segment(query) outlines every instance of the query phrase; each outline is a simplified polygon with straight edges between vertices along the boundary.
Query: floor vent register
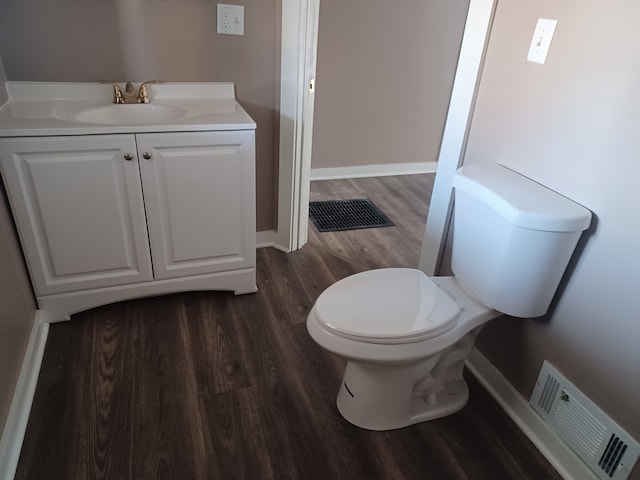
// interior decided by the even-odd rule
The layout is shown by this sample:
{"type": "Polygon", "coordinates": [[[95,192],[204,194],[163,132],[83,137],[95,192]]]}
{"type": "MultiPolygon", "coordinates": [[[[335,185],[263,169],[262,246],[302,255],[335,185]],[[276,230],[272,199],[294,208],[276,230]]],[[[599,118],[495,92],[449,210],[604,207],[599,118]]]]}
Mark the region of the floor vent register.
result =
{"type": "Polygon", "coordinates": [[[330,232],[371,228],[386,227],[394,225],[384,213],[369,199],[356,199],[352,200],[342,200],[309,202],[309,214],[311,219],[319,232],[330,232]]]}
{"type": "Polygon", "coordinates": [[[626,480],[640,455],[640,445],[551,365],[545,360],[529,402],[551,427],[601,479],[626,480]]]}

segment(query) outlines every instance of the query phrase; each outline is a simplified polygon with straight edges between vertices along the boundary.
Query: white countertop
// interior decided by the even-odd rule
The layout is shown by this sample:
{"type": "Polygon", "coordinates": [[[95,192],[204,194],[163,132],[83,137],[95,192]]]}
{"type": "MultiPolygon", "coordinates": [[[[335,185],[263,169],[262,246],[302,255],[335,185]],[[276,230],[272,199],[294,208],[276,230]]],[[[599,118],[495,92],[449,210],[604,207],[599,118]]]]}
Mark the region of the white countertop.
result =
{"type": "Polygon", "coordinates": [[[93,83],[66,83],[6,82],[9,99],[0,109],[0,137],[103,134],[226,130],[247,130],[256,128],[256,124],[235,99],[234,83],[160,83],[147,85],[150,104],[113,104],[113,87],[107,84],[93,83]],[[155,114],[166,115],[165,119],[158,117],[148,121],[144,118],[152,118],[155,114]],[[101,124],[104,115],[113,119],[101,124]]]}

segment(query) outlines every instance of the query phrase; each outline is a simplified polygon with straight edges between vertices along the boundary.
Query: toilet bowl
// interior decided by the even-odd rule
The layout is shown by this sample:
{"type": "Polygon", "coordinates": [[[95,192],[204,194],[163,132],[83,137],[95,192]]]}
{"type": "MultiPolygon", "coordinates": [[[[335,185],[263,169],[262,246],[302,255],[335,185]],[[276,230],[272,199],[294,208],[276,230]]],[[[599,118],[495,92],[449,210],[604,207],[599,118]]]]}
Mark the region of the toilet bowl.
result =
{"type": "Polygon", "coordinates": [[[504,313],[521,318],[538,317],[546,312],[582,231],[590,225],[591,213],[580,205],[498,164],[473,164],[458,171],[453,182],[456,196],[452,262],[453,277],[429,277],[418,269],[396,268],[373,270],[350,276],[333,284],[318,297],[307,318],[307,331],[319,346],[348,360],[337,398],[338,411],[352,424],[371,430],[395,429],[451,414],[464,407],[468,398],[468,390],[462,375],[465,360],[473,348],[476,337],[485,323],[504,313]]]}
{"type": "Polygon", "coordinates": [[[337,401],[338,410],[351,423],[370,430],[385,430],[399,428],[454,413],[466,404],[468,396],[466,384],[461,379],[464,361],[473,346],[475,337],[482,325],[500,314],[471,298],[457,284],[454,277],[428,277],[418,269],[380,269],[353,275],[331,286],[320,295],[308,317],[307,328],[312,338],[322,347],[348,360],[347,366],[337,401]]]}

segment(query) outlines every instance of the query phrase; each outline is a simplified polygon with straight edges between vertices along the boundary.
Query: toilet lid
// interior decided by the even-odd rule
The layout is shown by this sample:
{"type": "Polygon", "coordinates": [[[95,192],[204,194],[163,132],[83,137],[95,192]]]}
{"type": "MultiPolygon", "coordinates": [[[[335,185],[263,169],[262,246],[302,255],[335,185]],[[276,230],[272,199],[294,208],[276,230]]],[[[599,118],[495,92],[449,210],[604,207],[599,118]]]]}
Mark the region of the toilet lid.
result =
{"type": "Polygon", "coordinates": [[[337,335],[356,340],[374,343],[404,343],[422,340],[442,334],[455,326],[460,310],[457,304],[420,270],[395,268],[368,271],[348,277],[336,283],[323,292],[318,299],[315,306],[315,315],[323,327],[337,335]]]}

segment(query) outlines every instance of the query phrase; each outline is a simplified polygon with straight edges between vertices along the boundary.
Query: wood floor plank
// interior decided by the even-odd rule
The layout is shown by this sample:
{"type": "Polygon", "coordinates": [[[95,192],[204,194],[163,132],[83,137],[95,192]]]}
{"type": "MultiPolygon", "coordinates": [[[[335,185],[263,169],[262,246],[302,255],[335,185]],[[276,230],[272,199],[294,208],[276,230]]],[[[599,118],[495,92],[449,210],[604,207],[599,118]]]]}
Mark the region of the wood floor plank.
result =
{"type": "Polygon", "coordinates": [[[259,413],[256,405],[261,396],[261,392],[256,388],[248,388],[242,390],[232,391],[201,397],[203,416],[203,420],[208,432],[204,442],[212,473],[205,478],[232,478],[236,479],[267,478],[277,478],[273,471],[271,458],[268,452],[267,443],[260,422],[259,413]]]}
{"type": "Polygon", "coordinates": [[[74,315],[70,322],[52,325],[16,476],[18,480],[152,479],[291,480],[421,480],[427,478],[447,480],[556,479],[560,478],[481,386],[469,375],[470,404],[455,415],[394,431],[373,432],[354,427],[341,417],[334,404],[346,361],[320,348],[306,333],[306,315],[322,291],[341,278],[373,267],[416,266],[427,207],[423,199],[430,195],[434,176],[423,175],[312,183],[312,198],[370,198],[395,219],[396,227],[320,234],[311,226],[308,245],[290,255],[270,248],[257,251],[259,293],[239,296],[226,292],[194,292],[122,302],[74,315]]]}
{"type": "Polygon", "coordinates": [[[290,260],[286,253],[273,249],[265,249],[259,252],[265,266],[258,276],[258,289],[264,292],[265,300],[269,303],[274,315],[291,323],[298,323],[305,320],[307,314],[315,298],[311,298],[301,287],[298,277],[291,274],[290,260]]]}
{"type": "Polygon", "coordinates": [[[181,337],[184,354],[188,356],[189,364],[186,369],[197,371],[197,384],[202,385],[208,385],[212,393],[218,393],[245,388],[250,385],[239,345],[239,335],[237,324],[232,317],[228,302],[233,296],[227,292],[218,292],[214,294],[198,292],[184,295],[180,301],[180,309],[177,316],[181,326],[181,337]],[[203,362],[208,365],[208,369],[195,368],[194,361],[203,362]]]}
{"type": "Polygon", "coordinates": [[[269,456],[280,468],[275,478],[331,478],[328,464],[323,461],[323,444],[315,435],[308,417],[300,401],[300,392],[296,388],[296,370],[298,366],[291,345],[290,324],[286,329],[282,328],[283,318],[280,313],[287,310],[287,304],[276,298],[266,296],[255,296],[255,302],[233,302],[238,308],[237,315],[242,318],[252,317],[253,323],[244,325],[245,332],[244,336],[247,361],[251,363],[253,375],[252,382],[261,394],[261,401],[256,403],[261,426],[265,434],[269,456]]]}
{"type": "MultiPolygon", "coordinates": [[[[37,395],[46,399],[47,407],[42,409],[32,408],[29,424],[34,426],[26,430],[21,455],[21,461],[28,464],[30,468],[28,476],[22,478],[36,479],[65,478],[66,465],[75,461],[74,454],[66,443],[69,438],[74,438],[82,423],[82,412],[77,407],[82,404],[84,397],[87,393],[85,388],[87,372],[78,362],[78,357],[89,358],[92,345],[91,338],[86,336],[86,330],[80,325],[65,324],[51,325],[51,330],[60,332],[60,336],[49,334],[38,381],[37,395]]],[[[16,478],[21,478],[19,469],[16,478]]]]}

